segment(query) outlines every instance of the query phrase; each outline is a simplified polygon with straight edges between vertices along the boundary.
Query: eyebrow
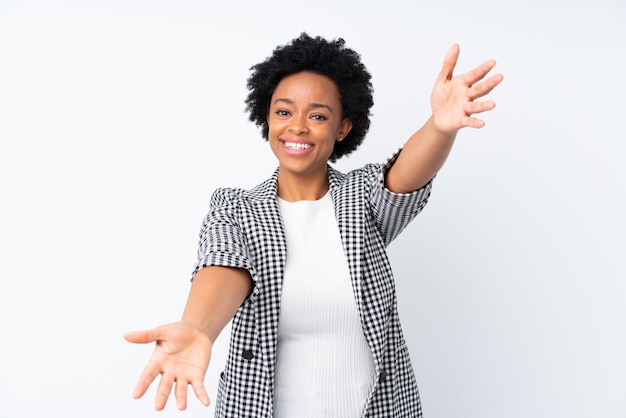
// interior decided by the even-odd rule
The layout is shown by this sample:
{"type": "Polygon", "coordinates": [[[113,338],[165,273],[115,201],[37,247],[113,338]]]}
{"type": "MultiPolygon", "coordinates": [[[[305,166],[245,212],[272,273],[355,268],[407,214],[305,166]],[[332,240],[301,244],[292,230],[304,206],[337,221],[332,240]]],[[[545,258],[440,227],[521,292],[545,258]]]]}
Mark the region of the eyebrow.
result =
{"type": "MultiPolygon", "coordinates": [[[[323,108],[327,109],[332,113],[333,111],[331,107],[327,105],[319,103],[310,103],[309,106],[311,108],[323,108]]],[[[275,100],[274,100],[273,104],[279,103],[279,102],[288,104],[292,105],[294,104],[293,100],[286,98],[279,98],[275,100]]]]}

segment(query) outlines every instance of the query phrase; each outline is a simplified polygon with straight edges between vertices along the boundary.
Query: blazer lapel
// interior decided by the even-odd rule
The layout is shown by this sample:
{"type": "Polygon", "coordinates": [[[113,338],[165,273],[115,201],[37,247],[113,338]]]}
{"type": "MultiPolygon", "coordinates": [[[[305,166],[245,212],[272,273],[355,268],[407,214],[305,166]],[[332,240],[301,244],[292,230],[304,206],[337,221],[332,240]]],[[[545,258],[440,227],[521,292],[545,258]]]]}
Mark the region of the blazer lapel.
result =
{"type": "Polygon", "coordinates": [[[259,257],[263,279],[257,284],[261,287],[255,310],[256,329],[259,333],[259,347],[270,378],[269,385],[273,393],[274,387],[275,364],[280,301],[283,278],[287,252],[285,231],[277,199],[277,181],[278,169],[270,179],[251,190],[250,195],[255,205],[255,215],[258,219],[255,223],[257,239],[263,240],[263,253],[259,257]]]}
{"type": "Polygon", "coordinates": [[[353,289],[365,337],[373,356],[375,365],[378,369],[383,357],[384,348],[384,325],[378,318],[374,318],[368,313],[371,308],[367,306],[376,299],[377,295],[368,293],[366,279],[364,272],[363,258],[365,254],[364,242],[365,238],[365,227],[367,220],[364,191],[361,185],[354,185],[342,180],[346,175],[335,170],[329,166],[329,185],[335,208],[335,213],[341,237],[345,255],[348,262],[353,289]]]}
{"type": "Polygon", "coordinates": [[[335,170],[329,166],[328,170],[329,174],[329,186],[332,198],[335,208],[335,214],[341,237],[345,255],[348,262],[353,288],[359,310],[362,311],[362,264],[361,255],[363,252],[363,230],[360,224],[365,215],[363,207],[359,203],[363,201],[354,194],[362,191],[354,190],[347,193],[341,190],[343,185],[340,177],[345,175],[335,170]]]}

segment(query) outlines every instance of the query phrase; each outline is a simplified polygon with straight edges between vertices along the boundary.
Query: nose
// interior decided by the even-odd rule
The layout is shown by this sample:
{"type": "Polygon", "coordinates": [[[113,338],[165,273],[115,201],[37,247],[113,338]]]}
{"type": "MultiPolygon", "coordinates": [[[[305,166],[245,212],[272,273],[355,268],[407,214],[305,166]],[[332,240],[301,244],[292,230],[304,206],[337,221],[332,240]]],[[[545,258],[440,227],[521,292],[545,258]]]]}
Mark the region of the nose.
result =
{"type": "Polygon", "coordinates": [[[289,126],[288,128],[290,133],[297,135],[307,132],[308,129],[306,121],[306,115],[300,114],[294,114],[290,120],[289,126]]]}

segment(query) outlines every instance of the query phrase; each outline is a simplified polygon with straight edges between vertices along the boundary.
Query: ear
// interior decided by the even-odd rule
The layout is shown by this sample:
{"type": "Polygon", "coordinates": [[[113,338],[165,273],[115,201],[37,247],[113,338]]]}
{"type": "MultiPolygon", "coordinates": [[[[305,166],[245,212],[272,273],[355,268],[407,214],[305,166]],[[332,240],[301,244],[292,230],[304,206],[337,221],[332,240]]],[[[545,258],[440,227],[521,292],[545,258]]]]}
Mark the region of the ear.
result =
{"type": "Polygon", "coordinates": [[[343,118],[341,122],[339,127],[339,131],[337,137],[337,141],[341,142],[348,135],[351,130],[353,125],[351,120],[347,118],[343,118]]]}

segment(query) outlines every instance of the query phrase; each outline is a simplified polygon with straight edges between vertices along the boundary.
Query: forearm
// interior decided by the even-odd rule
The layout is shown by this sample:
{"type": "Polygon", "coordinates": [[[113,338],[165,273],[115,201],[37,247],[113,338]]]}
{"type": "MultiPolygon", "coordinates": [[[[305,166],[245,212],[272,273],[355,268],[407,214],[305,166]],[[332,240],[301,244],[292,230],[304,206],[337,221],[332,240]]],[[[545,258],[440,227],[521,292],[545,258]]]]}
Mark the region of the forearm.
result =
{"type": "Polygon", "coordinates": [[[397,193],[407,193],[417,190],[425,185],[428,181],[434,177],[446,161],[455,140],[456,132],[452,134],[443,133],[434,126],[432,115],[425,124],[409,138],[392,167],[388,171],[385,176],[385,184],[388,189],[397,193]]]}
{"type": "Polygon", "coordinates": [[[182,320],[191,324],[206,333],[209,338],[214,342],[221,331],[232,318],[250,292],[252,285],[252,281],[247,270],[227,267],[211,266],[199,270],[194,277],[182,320]]]}

